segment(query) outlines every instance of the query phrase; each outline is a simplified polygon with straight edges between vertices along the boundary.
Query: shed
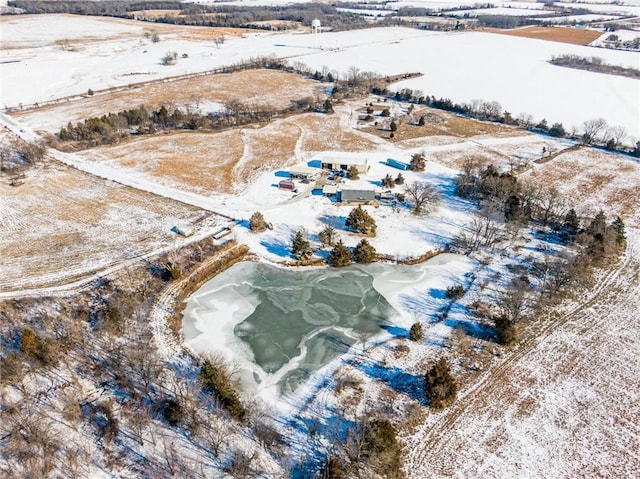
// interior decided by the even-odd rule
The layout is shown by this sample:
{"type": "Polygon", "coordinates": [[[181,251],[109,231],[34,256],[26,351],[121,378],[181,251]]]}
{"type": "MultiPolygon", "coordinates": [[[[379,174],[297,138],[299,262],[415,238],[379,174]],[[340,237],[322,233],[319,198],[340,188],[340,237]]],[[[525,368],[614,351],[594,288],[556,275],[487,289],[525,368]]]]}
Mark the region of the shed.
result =
{"type": "Polygon", "coordinates": [[[187,237],[193,235],[194,231],[192,227],[188,225],[177,225],[172,228],[174,232],[182,236],[187,237]]]}
{"type": "Polygon", "coordinates": [[[409,164],[402,162],[399,161],[392,158],[388,158],[386,161],[387,165],[404,171],[409,170],[410,166],[409,164]]]}
{"type": "Polygon", "coordinates": [[[322,189],[322,194],[325,196],[331,196],[337,193],[338,189],[337,185],[324,185],[322,189]]]}
{"type": "Polygon", "coordinates": [[[366,189],[342,189],[340,192],[340,201],[346,203],[367,203],[375,200],[375,191],[366,189]]]}
{"type": "Polygon", "coordinates": [[[292,191],[296,189],[295,183],[293,181],[289,180],[281,180],[278,184],[278,188],[282,189],[291,190],[293,190],[292,191]]]}
{"type": "Polygon", "coordinates": [[[370,168],[369,162],[367,158],[362,158],[343,156],[345,157],[337,156],[326,156],[321,162],[321,167],[324,169],[328,169],[334,171],[340,170],[347,171],[350,167],[355,166],[359,174],[360,173],[367,173],[370,168]]]}
{"type": "Polygon", "coordinates": [[[289,172],[290,178],[308,179],[312,178],[318,170],[304,165],[295,165],[289,168],[289,172]]]}

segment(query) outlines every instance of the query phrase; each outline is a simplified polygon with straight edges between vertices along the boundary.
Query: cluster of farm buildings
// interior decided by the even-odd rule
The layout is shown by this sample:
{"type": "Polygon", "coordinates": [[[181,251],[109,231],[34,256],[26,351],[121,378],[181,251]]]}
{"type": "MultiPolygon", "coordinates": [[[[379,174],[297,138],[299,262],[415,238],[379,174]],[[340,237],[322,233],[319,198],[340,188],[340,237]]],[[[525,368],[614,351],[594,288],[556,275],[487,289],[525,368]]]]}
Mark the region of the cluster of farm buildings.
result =
{"type": "MultiPolygon", "coordinates": [[[[345,186],[342,179],[346,177],[349,170],[355,168],[358,174],[367,174],[371,167],[369,159],[363,157],[349,156],[334,155],[326,156],[319,160],[312,161],[307,164],[300,164],[292,166],[287,171],[289,178],[280,181],[277,186],[281,189],[297,192],[297,181],[306,184],[315,181],[315,189],[322,189],[322,195],[327,197],[334,198],[337,202],[345,204],[374,204],[378,202],[392,202],[396,200],[396,196],[389,192],[385,192],[378,188],[357,188],[345,186]]],[[[402,170],[409,170],[408,164],[390,158],[386,160],[386,165],[402,170]]]]}

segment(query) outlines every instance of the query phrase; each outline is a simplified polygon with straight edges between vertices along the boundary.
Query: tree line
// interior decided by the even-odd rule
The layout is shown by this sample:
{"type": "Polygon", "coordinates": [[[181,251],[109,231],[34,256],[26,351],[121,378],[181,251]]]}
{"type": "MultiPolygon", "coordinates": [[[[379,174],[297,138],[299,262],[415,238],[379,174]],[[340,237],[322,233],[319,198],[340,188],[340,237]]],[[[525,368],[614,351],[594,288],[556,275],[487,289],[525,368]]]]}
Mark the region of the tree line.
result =
{"type": "Polygon", "coordinates": [[[453,241],[452,247],[461,252],[466,253],[485,248],[491,249],[521,228],[533,226],[541,237],[570,248],[561,254],[534,261],[529,267],[518,272],[495,299],[494,307],[490,307],[488,315],[494,322],[499,341],[506,345],[516,340],[518,325],[527,315],[531,316],[564,298],[571,289],[583,283],[589,278],[594,267],[602,266],[615,259],[625,250],[626,241],[624,221],[618,216],[611,220],[602,210],[594,215],[578,216],[575,206],[563,198],[556,189],[522,182],[511,172],[500,171],[493,165],[481,167],[471,159],[465,164],[462,174],[456,179],[456,191],[459,196],[475,201],[481,209],[479,218],[472,221],[453,241]],[[532,281],[532,277],[537,283],[537,288],[532,281]]]}

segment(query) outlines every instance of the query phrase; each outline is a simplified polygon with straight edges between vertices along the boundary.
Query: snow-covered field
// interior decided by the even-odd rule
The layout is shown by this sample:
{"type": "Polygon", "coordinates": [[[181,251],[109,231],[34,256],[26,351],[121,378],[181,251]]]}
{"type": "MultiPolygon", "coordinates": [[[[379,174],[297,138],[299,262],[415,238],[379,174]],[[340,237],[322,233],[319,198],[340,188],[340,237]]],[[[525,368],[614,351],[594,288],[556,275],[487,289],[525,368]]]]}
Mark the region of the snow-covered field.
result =
{"type": "MultiPolygon", "coordinates": [[[[314,36],[301,34],[254,34],[228,39],[220,48],[212,42],[198,42],[173,34],[155,44],[141,34],[139,23],[130,22],[131,33],[138,32],[139,37],[116,42],[82,43],[75,52],[53,45],[37,48],[3,49],[0,72],[3,82],[3,103],[8,106],[51,100],[62,96],[129,84],[134,82],[208,70],[260,55],[285,56],[318,69],[325,67],[345,75],[351,67],[386,74],[420,71],[424,76],[395,84],[394,88],[412,88],[437,97],[447,97],[459,103],[479,98],[488,101],[497,101],[514,115],[524,112],[533,115],[535,119],[562,122],[566,128],[580,127],[585,120],[602,117],[610,124],[623,126],[632,137],[640,137],[638,80],[553,66],[547,62],[554,55],[571,54],[602,57],[608,63],[636,68],[640,57],[638,53],[606,50],[523,38],[511,38],[485,33],[435,33],[402,28],[386,28],[322,34],[317,42],[324,50],[318,50],[314,36]],[[168,51],[176,51],[180,57],[175,65],[162,66],[159,59],[168,51]],[[48,73],[53,67],[58,73],[53,80],[48,73]],[[41,78],[50,78],[43,88],[41,78]]],[[[113,28],[110,20],[100,20],[109,33],[113,28]]]]}

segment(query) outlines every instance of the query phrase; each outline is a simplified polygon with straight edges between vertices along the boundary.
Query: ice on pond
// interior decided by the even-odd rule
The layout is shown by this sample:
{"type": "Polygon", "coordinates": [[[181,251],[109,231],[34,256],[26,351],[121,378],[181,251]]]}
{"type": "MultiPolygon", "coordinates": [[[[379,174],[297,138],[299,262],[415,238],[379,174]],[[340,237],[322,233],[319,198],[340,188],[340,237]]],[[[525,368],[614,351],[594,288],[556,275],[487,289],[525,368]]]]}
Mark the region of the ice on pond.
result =
{"type": "Polygon", "coordinates": [[[248,263],[235,266],[210,281],[190,299],[185,313],[184,328],[186,341],[198,352],[206,351],[207,337],[211,339],[213,331],[239,354],[251,359],[256,365],[247,377],[258,384],[278,383],[280,392],[292,391],[310,374],[347,350],[357,339],[361,331],[373,335],[398,312],[373,288],[373,276],[360,268],[297,270],[280,268],[264,264],[248,263]]]}
{"type": "Polygon", "coordinates": [[[294,269],[256,263],[243,263],[236,265],[209,281],[189,299],[184,316],[183,326],[186,343],[198,354],[220,353],[240,368],[240,378],[247,391],[263,391],[268,388],[278,395],[294,391],[315,372],[346,352],[356,343],[384,332],[383,326],[401,323],[402,294],[417,294],[411,289],[417,287],[422,293],[430,280],[442,281],[443,266],[450,271],[447,275],[469,267],[468,261],[455,255],[443,255],[438,260],[416,266],[382,265],[352,266],[345,268],[294,269]]]}

